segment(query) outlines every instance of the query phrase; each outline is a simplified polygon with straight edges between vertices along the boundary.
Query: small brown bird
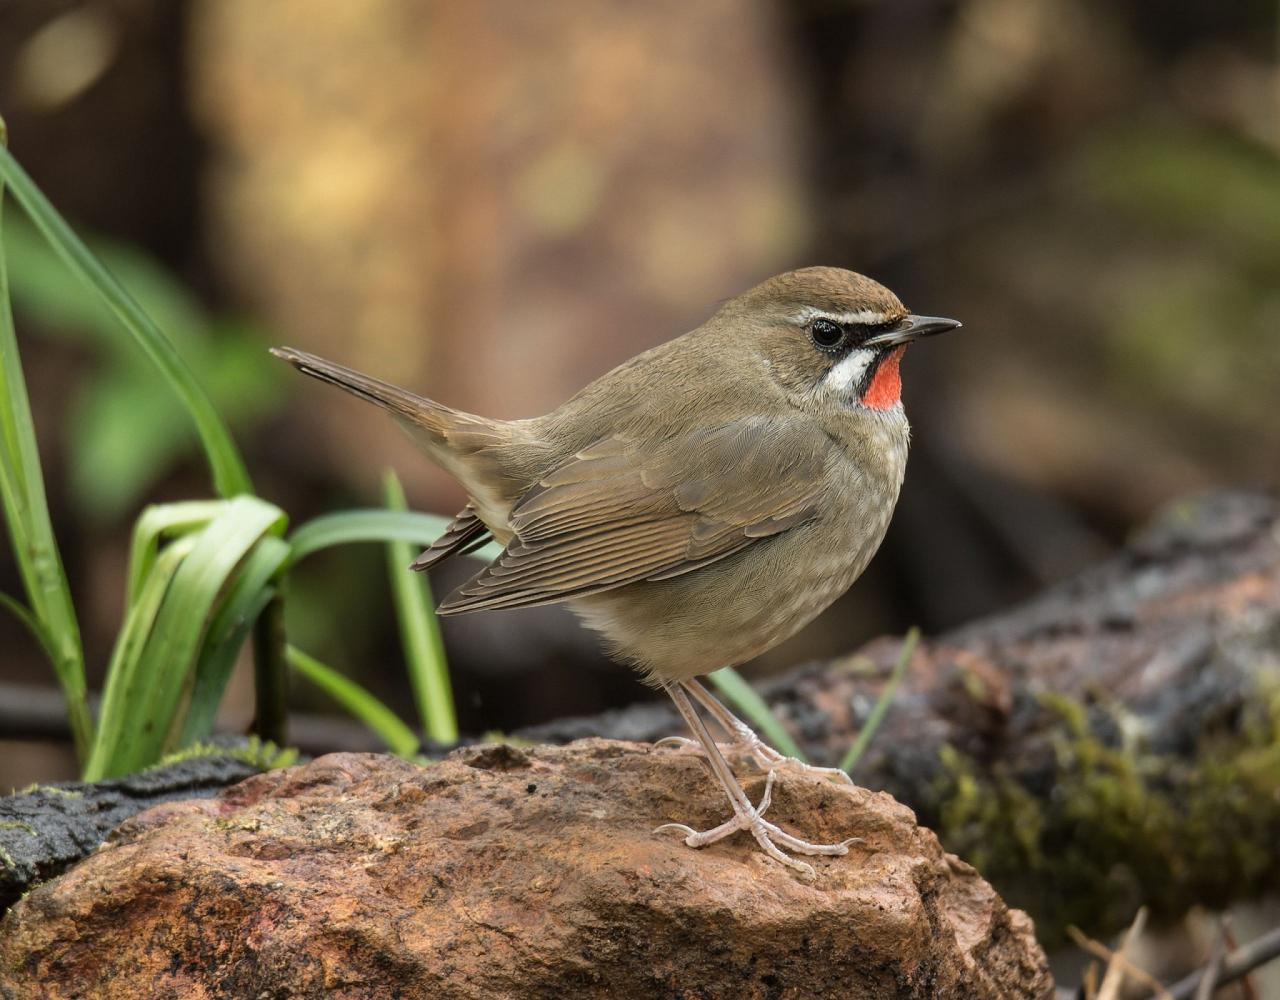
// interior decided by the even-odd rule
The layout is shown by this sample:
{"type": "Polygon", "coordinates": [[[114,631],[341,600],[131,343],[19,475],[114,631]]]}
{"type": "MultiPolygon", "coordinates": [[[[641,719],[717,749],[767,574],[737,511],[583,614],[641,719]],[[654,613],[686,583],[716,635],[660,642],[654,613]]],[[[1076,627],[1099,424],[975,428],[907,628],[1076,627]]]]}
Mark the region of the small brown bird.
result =
{"type": "Polygon", "coordinates": [[[849,780],[835,769],[811,768],[768,747],[695,679],[698,675],[749,660],[797,632],[851,585],[882,542],[903,478],[910,433],[900,400],[899,359],[912,340],[960,327],[955,320],[911,315],[891,291],[858,273],[814,266],[776,276],[726,303],[700,327],[617,366],[544,417],[506,422],[467,414],[301,351],[283,347],[273,352],[302,371],[388,409],[415,434],[433,460],[463,484],[471,499],[446,532],[412,566],[419,570],[495,539],[505,547],[502,554],[441,604],[440,615],[566,602],[625,660],[671,696],[708,759],[734,811],[729,821],[707,831],[667,823],[695,848],[747,829],[770,857],[806,872],[813,869],[784,852],[842,855],[849,844],[810,844],[764,819],[776,768],[789,767],[849,780]],[[769,771],[761,805],[753,807],[695,707],[696,701],[728,735],[730,754],[749,754],[769,771]]]}

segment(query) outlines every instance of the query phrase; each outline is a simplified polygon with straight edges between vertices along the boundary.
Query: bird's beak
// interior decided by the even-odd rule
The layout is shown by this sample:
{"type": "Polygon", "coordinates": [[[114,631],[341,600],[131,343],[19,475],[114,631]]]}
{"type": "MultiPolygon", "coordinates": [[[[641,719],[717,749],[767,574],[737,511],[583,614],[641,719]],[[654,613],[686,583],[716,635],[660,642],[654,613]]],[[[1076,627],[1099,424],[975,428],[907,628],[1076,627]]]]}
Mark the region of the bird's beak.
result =
{"type": "Polygon", "coordinates": [[[862,345],[867,347],[904,345],[920,338],[935,335],[960,328],[962,324],[958,321],[946,318],[914,315],[909,315],[892,327],[866,340],[862,345]]]}

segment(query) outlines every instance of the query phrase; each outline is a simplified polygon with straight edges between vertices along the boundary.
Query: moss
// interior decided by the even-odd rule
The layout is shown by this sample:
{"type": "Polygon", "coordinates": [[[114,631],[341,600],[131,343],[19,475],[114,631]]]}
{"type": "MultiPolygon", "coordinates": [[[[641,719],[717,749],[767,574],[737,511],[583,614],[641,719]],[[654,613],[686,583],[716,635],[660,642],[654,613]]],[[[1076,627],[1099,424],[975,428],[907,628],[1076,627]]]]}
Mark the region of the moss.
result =
{"type": "Polygon", "coordinates": [[[1055,720],[1048,736],[1052,774],[1039,794],[1020,783],[1009,765],[982,766],[950,745],[941,751],[939,777],[933,789],[938,831],[944,843],[982,871],[1011,903],[1030,910],[1046,946],[1060,942],[1069,923],[1103,934],[1126,925],[1139,905],[1147,904],[1156,916],[1176,917],[1195,902],[1211,906],[1280,885],[1280,794],[1280,688],[1250,699],[1237,732],[1204,735],[1193,757],[1159,753],[1147,748],[1140,720],[1113,706],[1103,711],[1057,694],[1042,697],[1042,706],[1055,720]]]}
{"type": "Polygon", "coordinates": [[[1044,828],[1044,815],[1036,798],[1005,774],[997,774],[990,778],[979,778],[974,763],[951,746],[944,746],[940,753],[945,776],[940,784],[939,797],[943,804],[939,830],[955,832],[956,836],[948,839],[948,846],[954,851],[963,831],[985,831],[985,835],[967,842],[963,856],[982,871],[1006,867],[1024,868],[1037,865],[1042,861],[1040,843],[1044,828]]]}
{"type": "Polygon", "coordinates": [[[62,788],[54,785],[41,785],[37,783],[33,783],[18,791],[16,795],[24,795],[36,793],[40,793],[63,796],[69,798],[79,798],[83,796],[83,792],[75,789],[62,788]]]}
{"type": "MultiPolygon", "coordinates": [[[[37,836],[37,829],[30,824],[20,821],[0,821],[0,829],[18,829],[32,836],[37,836]]],[[[7,870],[15,873],[19,872],[19,867],[12,854],[0,843],[0,863],[7,870]]]]}
{"type": "Polygon", "coordinates": [[[229,757],[243,762],[260,771],[276,769],[290,766],[296,762],[299,754],[296,748],[278,747],[274,742],[262,740],[255,736],[249,736],[243,744],[230,746],[205,743],[197,743],[167,756],[148,770],[189,760],[207,757],[229,757]]]}

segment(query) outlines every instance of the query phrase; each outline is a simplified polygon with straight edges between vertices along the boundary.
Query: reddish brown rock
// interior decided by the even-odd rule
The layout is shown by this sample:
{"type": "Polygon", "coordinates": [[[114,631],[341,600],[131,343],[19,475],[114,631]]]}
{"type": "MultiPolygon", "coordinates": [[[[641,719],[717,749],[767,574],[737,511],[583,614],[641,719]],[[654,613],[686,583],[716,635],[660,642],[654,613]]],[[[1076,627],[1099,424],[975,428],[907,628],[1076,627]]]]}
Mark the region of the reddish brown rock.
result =
{"type": "Polygon", "coordinates": [[[763,857],[744,834],[697,852],[650,829],[673,819],[706,826],[722,820],[723,805],[698,759],[642,745],[595,740],[560,748],[475,747],[425,770],[387,756],[339,754],[247,780],[216,799],[165,804],[124,823],[103,848],[60,878],[31,892],[0,922],[0,997],[260,997],[550,998],[587,997],[741,998],[1044,997],[1053,991],[1046,964],[1025,914],[1009,910],[972,868],[947,855],[907,809],[884,794],[787,776],[775,787],[773,817],[817,839],[865,838],[843,858],[817,859],[812,883],[763,857]]]}

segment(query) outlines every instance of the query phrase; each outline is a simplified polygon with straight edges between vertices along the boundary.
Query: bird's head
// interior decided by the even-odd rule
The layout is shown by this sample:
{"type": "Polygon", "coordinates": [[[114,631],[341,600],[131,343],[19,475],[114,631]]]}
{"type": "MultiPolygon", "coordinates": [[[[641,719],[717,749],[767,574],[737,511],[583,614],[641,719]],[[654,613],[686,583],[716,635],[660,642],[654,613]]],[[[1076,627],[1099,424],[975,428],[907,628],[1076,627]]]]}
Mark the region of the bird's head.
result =
{"type": "Polygon", "coordinates": [[[911,314],[892,291],[861,274],[833,267],[812,267],[777,275],[727,303],[720,312],[739,331],[748,326],[751,344],[789,395],[818,404],[854,405],[880,410],[891,409],[900,402],[899,361],[907,345],[918,339],[961,327],[957,320],[911,314]]]}

